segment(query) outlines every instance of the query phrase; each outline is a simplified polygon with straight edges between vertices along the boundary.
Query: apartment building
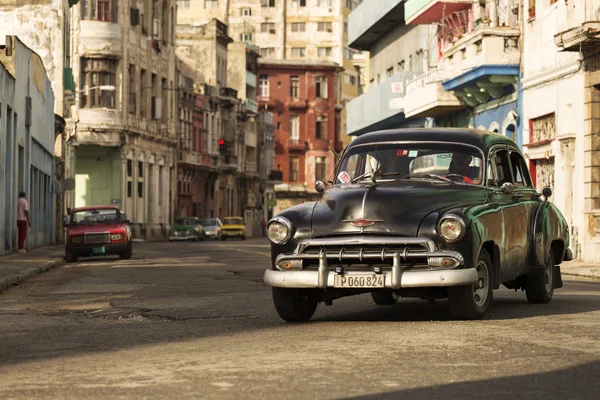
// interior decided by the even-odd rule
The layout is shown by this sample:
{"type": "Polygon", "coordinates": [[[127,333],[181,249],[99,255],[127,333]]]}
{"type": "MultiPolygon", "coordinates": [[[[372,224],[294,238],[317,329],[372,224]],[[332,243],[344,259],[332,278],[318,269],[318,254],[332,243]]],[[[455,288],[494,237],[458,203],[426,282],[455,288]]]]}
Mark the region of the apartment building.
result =
{"type": "MultiPolygon", "coordinates": [[[[341,82],[337,87],[336,103],[342,114],[342,121],[346,121],[344,105],[358,94],[358,73],[353,64],[352,59],[357,52],[348,46],[348,15],[361,2],[356,0],[203,0],[199,1],[179,0],[178,5],[180,12],[178,19],[181,24],[201,24],[211,18],[216,18],[224,22],[229,28],[229,35],[233,40],[253,44],[259,47],[262,58],[266,60],[291,60],[308,62],[316,60],[333,62],[344,68],[344,73],[339,75],[341,82]]],[[[343,143],[348,143],[350,139],[345,133],[345,122],[340,126],[343,143]]]]}
{"type": "Polygon", "coordinates": [[[333,179],[334,156],[332,150],[341,151],[343,145],[339,139],[340,121],[340,112],[335,103],[335,86],[340,83],[336,76],[343,72],[343,68],[332,62],[312,62],[285,60],[267,60],[259,62],[259,108],[273,112],[275,128],[275,169],[282,172],[282,183],[274,186],[277,203],[272,212],[276,213],[293,205],[321,198],[314,188],[316,180],[333,179]]]}
{"type": "Polygon", "coordinates": [[[177,181],[174,171],[178,133],[177,92],[175,84],[175,23],[176,9],[174,0],[107,0],[100,8],[95,0],[82,0],[73,9],[73,20],[78,22],[74,28],[79,34],[73,38],[74,55],[72,61],[73,74],[78,93],[73,126],[66,144],[67,174],[75,178],[75,190],[70,203],[75,207],[100,204],[114,204],[120,206],[132,222],[133,237],[158,238],[167,236],[172,221],[177,181]]]}

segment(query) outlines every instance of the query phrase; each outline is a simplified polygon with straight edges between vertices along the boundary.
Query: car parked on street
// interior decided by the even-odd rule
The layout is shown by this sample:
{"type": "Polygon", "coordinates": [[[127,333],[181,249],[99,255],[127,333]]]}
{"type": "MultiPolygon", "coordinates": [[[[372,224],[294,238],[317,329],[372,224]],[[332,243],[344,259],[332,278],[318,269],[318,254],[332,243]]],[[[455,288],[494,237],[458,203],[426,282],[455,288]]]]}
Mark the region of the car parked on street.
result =
{"type": "Polygon", "coordinates": [[[223,224],[221,228],[221,239],[225,240],[232,237],[236,237],[242,240],[246,240],[246,228],[245,223],[243,218],[239,217],[227,217],[223,219],[223,224]]]}
{"type": "Polygon", "coordinates": [[[201,223],[199,218],[195,217],[186,217],[182,218],[177,218],[174,223],[170,231],[169,236],[169,241],[203,241],[206,235],[204,228],[201,223]]]}
{"type": "Polygon", "coordinates": [[[392,305],[401,297],[414,297],[432,301],[448,297],[451,312],[457,319],[478,319],[485,315],[493,298],[493,291],[502,285],[515,290],[524,290],[530,303],[549,303],[555,290],[562,287],[560,264],[571,259],[569,227],[559,209],[547,200],[553,192],[546,186],[539,194],[532,180],[522,153],[512,140],[494,132],[453,128],[387,130],[365,134],[353,140],[343,152],[335,168],[335,180],[328,189],[324,182],[316,182],[316,190],[322,194],[321,200],[290,207],[268,221],[267,232],[272,244],[272,266],[264,273],[264,282],[271,286],[275,307],[281,318],[287,321],[306,321],[312,317],[319,302],[331,305],[336,298],[370,292],[375,304],[392,305]]]}
{"type": "Polygon", "coordinates": [[[111,254],[117,255],[122,259],[130,259],[132,255],[132,240],[129,222],[117,206],[91,206],[73,209],[67,219],[67,241],[65,249],[65,257],[68,262],[76,262],[79,257],[105,256],[111,254]]]}
{"type": "Polygon", "coordinates": [[[208,218],[201,221],[202,226],[204,227],[205,233],[208,238],[213,238],[221,241],[221,235],[222,223],[219,218],[208,218]]]}

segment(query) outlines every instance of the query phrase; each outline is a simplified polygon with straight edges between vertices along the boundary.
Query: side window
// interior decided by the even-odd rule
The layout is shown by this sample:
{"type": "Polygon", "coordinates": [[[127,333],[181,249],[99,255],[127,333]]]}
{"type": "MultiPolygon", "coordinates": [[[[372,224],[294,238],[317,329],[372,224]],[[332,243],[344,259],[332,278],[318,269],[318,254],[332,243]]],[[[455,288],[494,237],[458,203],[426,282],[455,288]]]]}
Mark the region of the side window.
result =
{"type": "Polygon", "coordinates": [[[495,184],[492,186],[500,186],[507,182],[512,182],[510,167],[510,163],[508,150],[501,150],[492,155],[491,159],[493,163],[493,167],[492,171],[496,170],[495,171],[495,177],[494,175],[495,184]]]}
{"type": "Polygon", "coordinates": [[[524,160],[520,154],[516,152],[511,152],[510,156],[511,160],[512,169],[514,173],[514,185],[517,187],[532,187],[532,183],[529,174],[526,164],[524,160]]]}
{"type": "Polygon", "coordinates": [[[488,160],[488,169],[487,182],[487,186],[497,186],[497,182],[498,180],[495,165],[493,161],[493,157],[488,160]]]}

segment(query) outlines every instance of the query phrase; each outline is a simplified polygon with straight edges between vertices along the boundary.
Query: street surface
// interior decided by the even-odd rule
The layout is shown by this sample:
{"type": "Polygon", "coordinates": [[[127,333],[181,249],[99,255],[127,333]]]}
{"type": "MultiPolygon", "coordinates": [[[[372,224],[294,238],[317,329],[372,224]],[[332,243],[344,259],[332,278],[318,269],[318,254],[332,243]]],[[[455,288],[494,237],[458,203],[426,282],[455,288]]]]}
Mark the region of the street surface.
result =
{"type": "Polygon", "coordinates": [[[420,300],[404,299],[394,306],[376,306],[368,294],[334,301],[332,308],[321,304],[310,323],[293,325],[280,320],[272,304],[270,289],[262,284],[262,276],[269,263],[269,245],[265,238],[243,241],[184,243],[135,243],[133,260],[88,259],[42,274],[0,294],[0,399],[154,398],[158,399],[207,398],[279,399],[384,398],[539,398],[600,399],[600,283],[564,277],[565,287],[557,291],[550,305],[529,305],[524,293],[504,289],[495,292],[495,302],[486,321],[452,321],[445,300],[432,305],[420,300]]]}

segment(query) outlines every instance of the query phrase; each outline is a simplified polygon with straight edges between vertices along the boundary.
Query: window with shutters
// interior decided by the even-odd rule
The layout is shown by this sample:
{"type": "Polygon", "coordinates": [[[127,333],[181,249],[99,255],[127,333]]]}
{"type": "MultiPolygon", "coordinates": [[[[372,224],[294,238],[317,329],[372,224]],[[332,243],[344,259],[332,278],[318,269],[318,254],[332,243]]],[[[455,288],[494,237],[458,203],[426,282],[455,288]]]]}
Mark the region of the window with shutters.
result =
{"type": "Polygon", "coordinates": [[[332,23],[330,22],[318,22],[317,30],[320,32],[332,32],[332,23]]]}
{"type": "Polygon", "coordinates": [[[272,33],[272,34],[276,33],[275,28],[275,24],[273,23],[261,23],[261,33],[272,33]]]}
{"type": "Polygon", "coordinates": [[[291,31],[294,32],[305,32],[306,30],[306,24],[304,23],[300,23],[296,22],[291,24],[291,31]]]}
{"type": "Polygon", "coordinates": [[[319,98],[323,98],[323,99],[327,98],[327,77],[322,76],[318,76],[315,78],[316,92],[316,96],[319,98]]]}
{"type": "Polygon", "coordinates": [[[299,80],[299,76],[291,76],[290,79],[290,96],[294,98],[299,98],[300,90],[299,80]]]}
{"type": "Polygon", "coordinates": [[[275,0],[261,0],[261,7],[275,7],[275,0]]]}
{"type": "Polygon", "coordinates": [[[325,180],[326,176],[326,171],[327,159],[324,157],[316,157],[315,160],[315,181],[321,181],[325,180]]]}
{"type": "Polygon", "coordinates": [[[81,20],[93,20],[105,22],[117,22],[118,18],[118,0],[81,0],[81,20]]]}
{"type": "Polygon", "coordinates": [[[318,50],[318,57],[331,57],[332,55],[332,48],[330,47],[319,47],[318,50]]]}
{"type": "Polygon", "coordinates": [[[218,0],[206,0],[204,1],[205,9],[217,9],[218,7],[218,0]]]}
{"type": "Polygon", "coordinates": [[[316,119],[316,123],[315,138],[318,139],[325,139],[326,137],[326,133],[327,117],[325,116],[317,116],[316,119]]]}
{"type": "Polygon", "coordinates": [[[81,97],[81,108],[116,108],[115,99],[116,90],[106,90],[100,86],[116,86],[116,81],[117,61],[112,59],[97,59],[81,58],[81,77],[80,81],[81,97]]]}
{"type": "Polygon", "coordinates": [[[290,157],[289,179],[290,182],[294,182],[298,181],[299,162],[299,158],[297,157],[290,157]]]}

